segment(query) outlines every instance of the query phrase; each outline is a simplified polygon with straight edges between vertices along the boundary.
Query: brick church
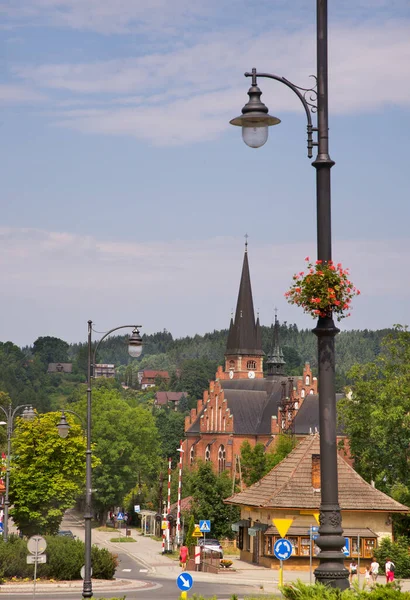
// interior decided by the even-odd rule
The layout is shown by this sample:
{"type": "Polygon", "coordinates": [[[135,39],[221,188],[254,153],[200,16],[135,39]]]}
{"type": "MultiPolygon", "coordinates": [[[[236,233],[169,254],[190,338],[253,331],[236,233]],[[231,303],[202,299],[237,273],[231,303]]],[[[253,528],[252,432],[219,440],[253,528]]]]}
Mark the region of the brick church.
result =
{"type": "Polygon", "coordinates": [[[255,318],[247,249],[246,244],[235,317],[231,319],[225,355],[225,368],[219,367],[214,381],[210,382],[209,388],[185,420],[184,463],[188,468],[198,459],[212,462],[217,472],[228,471],[232,477],[235,473],[242,443],[247,439],[252,446],[261,442],[267,450],[280,432],[290,431],[300,438],[319,429],[319,415],[317,389],[317,380],[313,377],[309,364],[305,365],[302,377],[289,377],[285,375],[285,363],[279,343],[279,324],[276,316],[272,331],[272,341],[267,361],[266,377],[263,370],[264,353],[262,347],[259,318],[255,318]]]}

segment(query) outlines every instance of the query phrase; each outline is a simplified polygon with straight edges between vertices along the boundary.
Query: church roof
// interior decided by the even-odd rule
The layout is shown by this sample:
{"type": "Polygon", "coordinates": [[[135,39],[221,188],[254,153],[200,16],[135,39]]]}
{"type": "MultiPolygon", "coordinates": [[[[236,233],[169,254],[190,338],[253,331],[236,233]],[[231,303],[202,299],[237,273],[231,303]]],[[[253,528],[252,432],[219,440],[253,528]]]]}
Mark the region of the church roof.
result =
{"type": "MultiPolygon", "coordinates": [[[[242,492],[235,494],[224,501],[230,504],[255,506],[273,509],[319,509],[321,498],[321,493],[312,487],[312,455],[320,455],[320,443],[319,434],[305,437],[289,455],[268,473],[265,477],[242,492]]],[[[397,512],[410,512],[410,509],[370,485],[342,458],[337,455],[339,500],[341,510],[355,510],[397,512]]]]}
{"type": "Polygon", "coordinates": [[[245,251],[239,291],[235,315],[235,319],[231,321],[228,337],[226,350],[226,354],[231,355],[251,354],[252,355],[263,355],[261,340],[259,320],[255,323],[255,317],[250,277],[247,248],[246,247],[245,251]]]}
{"type": "MultiPolygon", "coordinates": [[[[297,435],[305,435],[316,432],[320,433],[319,424],[319,396],[316,394],[307,394],[304,400],[296,414],[294,421],[294,433],[297,435]]],[[[344,394],[336,394],[336,403],[344,397],[344,394]]],[[[343,435],[343,429],[341,425],[338,426],[337,434],[343,435]]]]}

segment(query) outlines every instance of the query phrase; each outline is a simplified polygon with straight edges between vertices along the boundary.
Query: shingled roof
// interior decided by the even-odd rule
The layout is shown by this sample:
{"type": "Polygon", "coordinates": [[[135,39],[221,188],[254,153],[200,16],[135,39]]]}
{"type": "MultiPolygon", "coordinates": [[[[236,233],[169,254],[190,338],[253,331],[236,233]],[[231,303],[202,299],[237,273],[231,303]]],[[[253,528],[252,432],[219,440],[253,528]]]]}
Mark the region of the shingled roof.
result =
{"type": "MultiPolygon", "coordinates": [[[[320,492],[314,489],[312,485],[312,455],[320,455],[320,447],[319,434],[305,437],[287,457],[258,482],[225,500],[229,504],[253,506],[274,509],[319,509],[321,497],[320,492]]],[[[362,511],[379,511],[407,513],[410,509],[370,485],[338,455],[338,475],[339,501],[341,510],[362,511]]]]}

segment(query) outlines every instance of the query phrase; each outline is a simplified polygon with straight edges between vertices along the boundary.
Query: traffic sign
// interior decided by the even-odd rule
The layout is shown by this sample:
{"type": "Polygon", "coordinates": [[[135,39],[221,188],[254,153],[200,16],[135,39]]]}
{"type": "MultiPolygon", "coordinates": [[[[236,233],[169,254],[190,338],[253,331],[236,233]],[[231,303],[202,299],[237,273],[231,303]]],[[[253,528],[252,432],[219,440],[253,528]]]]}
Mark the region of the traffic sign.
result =
{"type": "Polygon", "coordinates": [[[161,525],[161,529],[164,530],[168,529],[168,522],[169,521],[163,520],[161,525]]]}
{"type": "Polygon", "coordinates": [[[284,538],[293,522],[293,518],[290,518],[286,519],[272,519],[272,522],[278,531],[281,538],[284,538]]]}
{"type": "Polygon", "coordinates": [[[199,527],[198,524],[195,528],[194,532],[192,534],[193,537],[202,537],[202,532],[201,532],[199,527]]]}
{"type": "Polygon", "coordinates": [[[117,520],[119,521],[123,521],[124,520],[124,516],[122,512],[119,512],[117,516],[117,520]]]}
{"type": "Polygon", "coordinates": [[[318,534],[314,534],[313,536],[312,534],[312,539],[315,540],[320,536],[318,534]]]}
{"type": "Polygon", "coordinates": [[[319,531],[319,527],[317,526],[311,526],[311,531],[313,532],[317,532],[319,531]]]}
{"type": "Polygon", "coordinates": [[[176,582],[178,587],[181,591],[187,591],[191,588],[193,584],[193,580],[192,576],[188,573],[181,573],[177,578],[176,582]]]}
{"type": "Polygon", "coordinates": [[[2,533],[4,528],[3,523],[4,522],[0,522],[0,533],[2,533]]]}
{"type": "Polygon", "coordinates": [[[274,554],[277,559],[282,560],[287,560],[292,555],[293,547],[290,541],[284,538],[280,538],[275,542],[274,547],[274,554]]]}
{"type": "Polygon", "coordinates": [[[343,548],[342,547],[342,551],[345,556],[349,556],[350,552],[349,538],[346,538],[345,536],[345,544],[343,548]]]}
{"type": "Polygon", "coordinates": [[[140,513],[140,505],[134,505],[134,512],[136,513],[140,513]]]}
{"type": "Polygon", "coordinates": [[[211,530],[211,524],[210,520],[200,520],[199,525],[199,530],[202,532],[210,532],[211,530]]]}
{"type": "Polygon", "coordinates": [[[44,563],[48,562],[47,561],[47,558],[45,554],[39,554],[35,555],[28,555],[26,558],[26,560],[27,564],[44,563]]]}
{"type": "Polygon", "coordinates": [[[41,554],[46,550],[47,546],[46,540],[41,536],[37,535],[35,535],[30,537],[27,543],[27,547],[30,553],[33,554],[41,554]]]}

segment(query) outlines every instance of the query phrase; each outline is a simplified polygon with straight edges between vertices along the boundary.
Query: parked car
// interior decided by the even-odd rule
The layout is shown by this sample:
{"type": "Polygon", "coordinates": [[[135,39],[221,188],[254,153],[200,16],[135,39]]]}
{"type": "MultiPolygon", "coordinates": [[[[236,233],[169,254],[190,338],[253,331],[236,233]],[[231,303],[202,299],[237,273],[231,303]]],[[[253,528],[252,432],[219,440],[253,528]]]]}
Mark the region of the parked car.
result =
{"type": "Polygon", "coordinates": [[[223,559],[223,550],[220,543],[217,539],[205,538],[207,539],[199,539],[198,544],[203,550],[204,554],[210,554],[208,555],[214,554],[219,555],[219,558],[223,559]]]}
{"type": "Polygon", "coordinates": [[[75,539],[75,537],[71,530],[59,530],[57,534],[58,536],[67,537],[73,539],[75,539]]]}

